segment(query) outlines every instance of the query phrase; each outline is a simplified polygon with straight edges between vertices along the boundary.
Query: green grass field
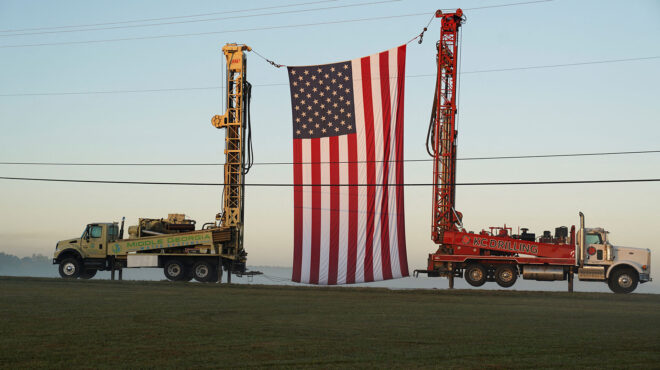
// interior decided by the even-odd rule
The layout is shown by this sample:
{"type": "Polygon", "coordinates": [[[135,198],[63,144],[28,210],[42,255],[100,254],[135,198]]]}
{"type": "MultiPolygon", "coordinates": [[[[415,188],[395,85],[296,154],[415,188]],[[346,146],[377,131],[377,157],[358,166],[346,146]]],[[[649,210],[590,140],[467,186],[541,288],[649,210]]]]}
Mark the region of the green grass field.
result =
{"type": "Polygon", "coordinates": [[[155,282],[103,281],[69,281],[50,279],[0,277],[0,368],[63,367],[71,368],[116,367],[379,367],[534,367],[647,367],[660,367],[660,295],[494,291],[474,290],[395,291],[371,288],[312,288],[155,282]]]}

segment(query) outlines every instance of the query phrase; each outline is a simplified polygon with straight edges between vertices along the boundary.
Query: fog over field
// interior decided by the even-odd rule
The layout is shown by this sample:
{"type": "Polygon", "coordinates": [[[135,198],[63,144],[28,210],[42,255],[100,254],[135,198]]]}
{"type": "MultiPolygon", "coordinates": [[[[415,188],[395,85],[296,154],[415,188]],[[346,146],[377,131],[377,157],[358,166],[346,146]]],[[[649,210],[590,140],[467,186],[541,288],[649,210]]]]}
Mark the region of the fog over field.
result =
{"type": "MultiPolygon", "coordinates": [[[[57,265],[53,265],[50,258],[42,255],[36,255],[21,258],[0,252],[0,276],[21,276],[59,278],[57,265]]],[[[237,277],[232,275],[232,283],[243,284],[275,285],[308,286],[305,284],[291,282],[292,268],[288,267],[256,266],[248,266],[248,270],[262,272],[262,275],[237,277]]],[[[349,287],[375,287],[395,289],[448,289],[448,282],[447,278],[430,278],[422,275],[418,278],[410,277],[385,281],[347,285],[349,287]]],[[[550,291],[567,291],[567,282],[563,281],[551,282],[541,282],[525,280],[519,278],[515,285],[507,290],[550,291]]],[[[165,280],[162,269],[158,268],[135,268],[123,270],[123,278],[127,280],[148,280],[152,281],[165,280]]],[[[574,290],[580,292],[611,292],[606,284],[599,282],[580,282],[576,276],[574,290]]],[[[635,293],[660,294],[660,284],[654,281],[637,286],[635,293]]],[[[462,279],[455,279],[455,289],[477,289],[469,285],[462,279]]],[[[101,271],[93,279],[111,279],[111,274],[107,271],[101,271]]],[[[503,289],[493,282],[489,282],[478,289],[503,289]]],[[[223,280],[227,278],[225,273],[223,280]]]]}

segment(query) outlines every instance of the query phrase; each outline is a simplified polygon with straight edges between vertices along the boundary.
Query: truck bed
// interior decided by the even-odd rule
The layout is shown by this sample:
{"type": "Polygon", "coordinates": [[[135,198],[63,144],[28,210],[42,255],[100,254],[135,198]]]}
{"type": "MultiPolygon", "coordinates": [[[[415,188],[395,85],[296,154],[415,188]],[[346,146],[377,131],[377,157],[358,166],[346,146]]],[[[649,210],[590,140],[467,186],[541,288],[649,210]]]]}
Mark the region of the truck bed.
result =
{"type": "Polygon", "coordinates": [[[182,233],[166,234],[139,238],[118,240],[112,243],[108,247],[108,255],[123,256],[131,252],[136,252],[179,247],[184,246],[190,246],[205,245],[211,247],[216,244],[231,240],[231,233],[229,228],[216,228],[182,233]]]}

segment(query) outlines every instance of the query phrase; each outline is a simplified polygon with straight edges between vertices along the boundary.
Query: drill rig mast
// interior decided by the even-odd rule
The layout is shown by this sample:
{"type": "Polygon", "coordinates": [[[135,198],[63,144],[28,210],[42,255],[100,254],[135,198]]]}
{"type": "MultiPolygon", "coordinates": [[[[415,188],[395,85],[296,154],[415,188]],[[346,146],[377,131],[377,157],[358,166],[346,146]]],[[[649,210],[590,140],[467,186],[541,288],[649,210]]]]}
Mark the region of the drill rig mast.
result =
{"type": "Polygon", "coordinates": [[[455,13],[443,14],[439,9],[436,13],[436,17],[441,19],[441,32],[440,39],[437,44],[437,79],[433,107],[427,140],[427,149],[430,155],[434,157],[434,172],[432,231],[432,239],[437,244],[442,244],[445,231],[462,229],[461,219],[462,215],[455,210],[456,150],[457,79],[458,35],[463,19],[463,13],[461,9],[457,9],[455,13]]]}
{"type": "Polygon", "coordinates": [[[225,146],[224,183],[222,203],[222,211],[216,215],[216,226],[230,229],[232,234],[231,241],[223,244],[222,254],[236,257],[225,263],[231,277],[231,270],[241,273],[245,272],[245,258],[247,254],[243,247],[244,217],[244,179],[252,164],[252,151],[249,106],[251,86],[246,77],[246,52],[252,49],[246,45],[240,44],[227,44],[222,48],[227,62],[226,95],[226,112],[222,115],[215,115],[212,119],[213,126],[219,129],[226,129],[225,146]]]}

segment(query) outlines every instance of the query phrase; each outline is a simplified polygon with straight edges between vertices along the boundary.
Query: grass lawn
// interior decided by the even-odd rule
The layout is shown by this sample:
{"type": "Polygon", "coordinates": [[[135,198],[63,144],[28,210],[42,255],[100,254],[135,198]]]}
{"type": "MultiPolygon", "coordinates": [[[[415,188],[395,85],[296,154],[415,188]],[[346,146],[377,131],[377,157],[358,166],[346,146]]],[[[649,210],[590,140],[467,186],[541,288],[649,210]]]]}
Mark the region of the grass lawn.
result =
{"type": "Polygon", "coordinates": [[[35,367],[288,367],[489,367],[632,367],[660,367],[660,295],[459,290],[414,290],[396,291],[372,288],[313,288],[185,283],[48,279],[0,277],[0,368],[35,367]]]}

